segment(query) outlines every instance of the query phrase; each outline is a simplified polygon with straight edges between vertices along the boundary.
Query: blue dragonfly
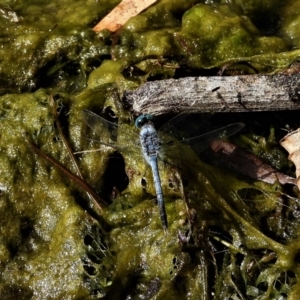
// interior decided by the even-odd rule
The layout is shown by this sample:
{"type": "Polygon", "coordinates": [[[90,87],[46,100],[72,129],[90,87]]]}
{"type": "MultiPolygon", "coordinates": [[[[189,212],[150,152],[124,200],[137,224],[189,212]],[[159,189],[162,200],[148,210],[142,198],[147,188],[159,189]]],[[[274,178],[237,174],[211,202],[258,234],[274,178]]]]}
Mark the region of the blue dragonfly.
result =
{"type": "MultiPolygon", "coordinates": [[[[150,167],[152,171],[153,178],[159,210],[160,219],[162,224],[163,230],[167,233],[168,225],[168,221],[165,207],[161,181],[159,173],[158,163],[158,159],[162,151],[168,157],[172,151],[168,151],[169,146],[175,147],[179,143],[187,145],[191,147],[198,154],[208,147],[208,141],[214,139],[226,138],[238,132],[244,127],[244,123],[235,123],[204,134],[197,134],[198,127],[192,129],[190,120],[193,116],[190,114],[182,114],[178,115],[165,124],[159,131],[156,131],[153,121],[154,117],[149,114],[139,116],[135,122],[135,127],[139,129],[139,135],[135,131],[133,134],[137,139],[133,141],[128,138],[127,145],[118,145],[117,138],[119,126],[118,124],[111,122],[88,110],[83,110],[83,117],[84,121],[92,131],[100,138],[99,143],[116,149],[120,152],[125,151],[131,151],[139,146],[139,152],[143,155],[144,159],[150,167]],[[188,127],[190,137],[186,138],[184,128],[188,127]]],[[[95,141],[93,138],[89,140],[95,141]]],[[[132,133],[128,135],[133,136],[132,133]]]]}

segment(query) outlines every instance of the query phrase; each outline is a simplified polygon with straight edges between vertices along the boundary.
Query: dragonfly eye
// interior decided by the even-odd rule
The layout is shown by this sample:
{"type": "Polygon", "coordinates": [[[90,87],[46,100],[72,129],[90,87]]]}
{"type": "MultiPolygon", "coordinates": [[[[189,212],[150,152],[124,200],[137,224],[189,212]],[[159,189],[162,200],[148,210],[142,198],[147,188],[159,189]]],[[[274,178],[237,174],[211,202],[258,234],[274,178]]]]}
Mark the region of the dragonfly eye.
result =
{"type": "Polygon", "coordinates": [[[153,120],[153,116],[149,114],[145,114],[147,115],[142,115],[137,118],[135,122],[135,126],[138,128],[140,128],[145,124],[150,121],[153,120]]]}

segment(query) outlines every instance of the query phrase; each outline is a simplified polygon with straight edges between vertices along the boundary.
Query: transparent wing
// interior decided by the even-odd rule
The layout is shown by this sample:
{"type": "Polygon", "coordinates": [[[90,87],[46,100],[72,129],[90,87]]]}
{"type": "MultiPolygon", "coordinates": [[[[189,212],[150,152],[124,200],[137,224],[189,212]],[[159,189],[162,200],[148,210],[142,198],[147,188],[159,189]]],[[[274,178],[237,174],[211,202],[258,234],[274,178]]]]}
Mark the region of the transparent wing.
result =
{"type": "Polygon", "coordinates": [[[159,129],[159,133],[162,140],[166,141],[169,139],[173,139],[182,140],[187,139],[191,137],[199,136],[201,132],[203,125],[206,124],[212,115],[213,114],[191,114],[181,113],[173,118],[167,122],[159,129]]]}
{"type": "Polygon", "coordinates": [[[180,153],[180,149],[179,145],[185,145],[191,147],[198,156],[201,152],[210,147],[211,140],[220,139],[225,139],[237,133],[245,127],[245,123],[234,123],[229,125],[228,125],[206,133],[196,136],[189,138],[179,140],[175,139],[170,136],[166,138],[161,140],[162,142],[161,150],[163,161],[166,157],[166,160],[171,159],[173,165],[177,160],[180,165],[180,156],[184,155],[184,153],[180,153]]]}
{"type": "Polygon", "coordinates": [[[120,151],[138,151],[138,135],[130,126],[126,126],[126,129],[124,129],[116,123],[111,122],[96,114],[88,110],[83,110],[82,113],[83,119],[86,125],[90,128],[91,138],[86,137],[86,139],[114,148],[120,151]]]}
{"type": "Polygon", "coordinates": [[[84,121],[88,126],[95,137],[95,139],[106,144],[116,142],[117,138],[118,129],[118,125],[114,123],[108,121],[96,114],[88,110],[83,110],[82,112],[82,116],[84,121]]]}
{"type": "Polygon", "coordinates": [[[176,116],[161,127],[159,131],[164,156],[166,156],[168,151],[168,147],[174,148],[178,146],[178,144],[184,144],[192,147],[196,154],[199,154],[210,146],[210,141],[214,139],[225,139],[235,134],[244,128],[244,123],[234,123],[217,129],[212,131],[207,132],[210,125],[208,121],[212,114],[202,114],[201,116],[193,114],[183,114],[183,113],[176,116]]]}
{"type": "Polygon", "coordinates": [[[194,137],[178,141],[184,144],[186,144],[192,147],[196,154],[199,154],[210,146],[210,144],[211,140],[218,139],[225,139],[237,133],[242,130],[245,126],[245,124],[241,122],[237,122],[239,123],[234,123],[223,127],[204,134],[194,137]]]}

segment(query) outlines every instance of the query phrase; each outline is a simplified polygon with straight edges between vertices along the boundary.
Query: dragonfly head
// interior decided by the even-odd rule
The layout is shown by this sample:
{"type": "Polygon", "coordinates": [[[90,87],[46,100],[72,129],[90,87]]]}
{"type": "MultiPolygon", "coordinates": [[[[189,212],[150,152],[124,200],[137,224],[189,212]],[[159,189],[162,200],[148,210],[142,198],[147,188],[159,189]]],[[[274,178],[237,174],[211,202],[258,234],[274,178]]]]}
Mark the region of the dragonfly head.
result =
{"type": "Polygon", "coordinates": [[[138,128],[141,128],[142,126],[150,121],[150,123],[153,119],[153,116],[149,114],[144,114],[146,115],[141,115],[137,118],[135,122],[135,126],[138,128]]]}

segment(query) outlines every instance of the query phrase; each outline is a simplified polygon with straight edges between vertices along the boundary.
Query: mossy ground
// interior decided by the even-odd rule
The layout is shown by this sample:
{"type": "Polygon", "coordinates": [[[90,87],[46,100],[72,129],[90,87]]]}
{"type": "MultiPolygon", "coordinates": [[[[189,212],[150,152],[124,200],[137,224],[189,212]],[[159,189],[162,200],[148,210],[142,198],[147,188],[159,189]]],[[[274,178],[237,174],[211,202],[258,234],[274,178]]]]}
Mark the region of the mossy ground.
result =
{"type": "MultiPolygon", "coordinates": [[[[299,243],[299,202],[297,190],[276,183],[271,185],[242,178],[230,171],[204,163],[188,149],[180,146],[182,152],[179,170],[172,164],[161,164],[161,174],[170,228],[166,236],[160,224],[151,175],[139,152],[129,152],[102,147],[101,151],[76,155],[85,180],[111,204],[104,207],[101,216],[90,206],[85,192],[57,169],[35,154],[29,142],[33,142],[46,154],[56,159],[68,169],[76,172],[58,132],[49,102],[50,95],[54,95],[64,133],[73,151],[89,150],[100,146],[83,138],[94,136],[86,130],[82,117],[82,109],[88,109],[100,113],[105,107],[111,120],[119,119],[118,144],[123,145],[135,139],[132,117],[119,102],[124,90],[136,87],[148,80],[215,73],[224,66],[226,74],[277,73],[299,60],[299,1],[236,1],[230,5],[222,1],[161,1],[140,15],[133,18],[118,32],[112,34],[106,31],[96,34],[90,28],[116,5],[116,1],[70,1],[7,1],[0,4],[1,35],[0,62],[0,120],[1,124],[0,147],[0,299],[298,299],[300,294],[299,243]]],[[[285,172],[291,172],[291,166],[277,144],[283,123],[269,114],[252,116],[248,114],[221,118],[227,125],[235,118],[246,123],[246,132],[236,141],[285,172]]],[[[295,113],[279,116],[298,127],[295,113]]]]}

